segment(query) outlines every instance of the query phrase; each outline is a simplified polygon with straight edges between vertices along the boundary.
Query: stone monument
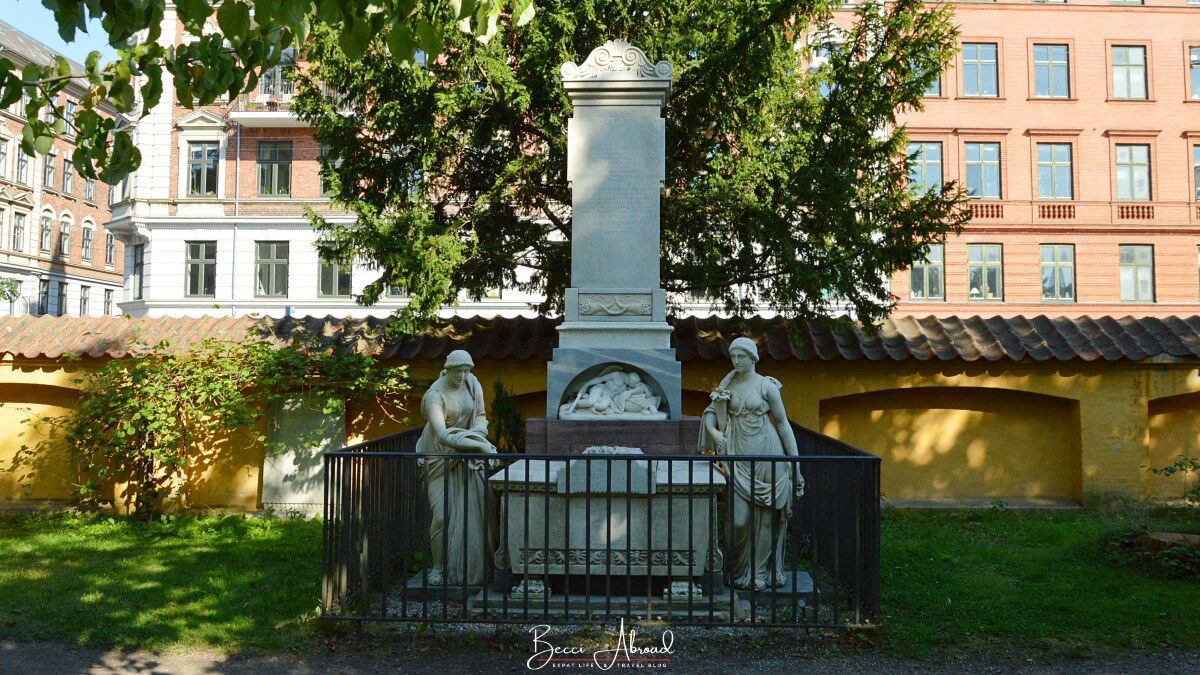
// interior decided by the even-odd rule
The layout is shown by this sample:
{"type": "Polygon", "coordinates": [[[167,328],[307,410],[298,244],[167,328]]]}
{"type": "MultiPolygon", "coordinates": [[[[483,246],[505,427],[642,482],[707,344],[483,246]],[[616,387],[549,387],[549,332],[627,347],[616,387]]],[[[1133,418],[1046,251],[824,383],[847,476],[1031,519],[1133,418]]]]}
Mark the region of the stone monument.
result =
{"type": "Polygon", "coordinates": [[[572,190],[571,285],[565,293],[565,317],[547,374],[547,418],[569,420],[681,420],[681,368],[670,345],[671,328],[665,320],[665,294],[660,285],[660,199],[665,173],[665,125],[662,113],[673,76],[669,62],[652,63],[639,48],[615,39],[594,50],[580,66],[570,61],[561,67],[562,82],[575,111],[568,123],[568,177],[572,190]]]}

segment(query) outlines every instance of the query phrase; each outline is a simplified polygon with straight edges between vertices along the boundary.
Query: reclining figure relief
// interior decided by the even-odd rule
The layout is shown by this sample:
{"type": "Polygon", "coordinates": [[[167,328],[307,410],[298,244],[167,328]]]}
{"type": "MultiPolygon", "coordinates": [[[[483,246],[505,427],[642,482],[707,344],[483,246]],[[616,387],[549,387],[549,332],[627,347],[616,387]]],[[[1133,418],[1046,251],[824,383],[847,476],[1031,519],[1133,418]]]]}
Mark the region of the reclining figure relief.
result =
{"type": "Polygon", "coordinates": [[[574,393],[566,397],[571,400],[560,407],[559,414],[560,419],[606,418],[629,419],[665,419],[668,413],[660,410],[662,397],[656,396],[640,375],[615,365],[606,367],[600,374],[588,380],[574,393]]]}

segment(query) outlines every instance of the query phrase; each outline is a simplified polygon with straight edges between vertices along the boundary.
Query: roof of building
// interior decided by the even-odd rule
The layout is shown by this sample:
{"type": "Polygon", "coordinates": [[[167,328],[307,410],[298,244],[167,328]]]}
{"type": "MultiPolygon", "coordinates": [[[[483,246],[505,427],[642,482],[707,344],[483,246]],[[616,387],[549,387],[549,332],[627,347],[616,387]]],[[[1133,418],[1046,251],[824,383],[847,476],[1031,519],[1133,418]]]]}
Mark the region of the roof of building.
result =
{"type": "MultiPolygon", "coordinates": [[[[724,359],[729,341],[744,334],[759,343],[762,356],[773,360],[968,361],[1137,361],[1149,359],[1200,359],[1200,316],[1163,318],[935,317],[902,317],[886,320],[873,332],[857,326],[840,328],[822,323],[759,318],[737,319],[687,317],[674,319],[673,345],[681,361],[724,359]]],[[[68,354],[94,358],[127,356],[138,344],[153,345],[165,340],[177,349],[209,338],[241,340],[260,335],[276,341],[289,339],[299,332],[316,335],[321,342],[404,360],[442,358],[453,349],[465,349],[478,359],[549,360],[557,341],[558,318],[457,317],[431,323],[424,331],[395,338],[384,337],[385,319],[304,318],[95,318],[91,317],[0,317],[0,356],[33,359],[56,359],[68,354]]]]}
{"type": "MultiPolygon", "coordinates": [[[[9,57],[14,54],[20,57],[38,65],[49,65],[54,63],[56,57],[61,56],[67,60],[73,72],[80,73],[86,71],[84,66],[54,50],[35,38],[0,19],[0,57],[9,57]]],[[[86,80],[79,78],[75,78],[71,81],[80,86],[86,86],[86,80]]]]}

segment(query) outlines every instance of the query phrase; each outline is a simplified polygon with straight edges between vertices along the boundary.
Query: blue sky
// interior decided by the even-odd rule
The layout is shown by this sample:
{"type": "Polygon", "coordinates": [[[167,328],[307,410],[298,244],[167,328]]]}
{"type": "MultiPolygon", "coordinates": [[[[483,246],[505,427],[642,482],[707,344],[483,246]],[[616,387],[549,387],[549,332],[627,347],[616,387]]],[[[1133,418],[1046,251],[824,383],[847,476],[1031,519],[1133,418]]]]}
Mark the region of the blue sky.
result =
{"type": "Polygon", "coordinates": [[[98,21],[91,22],[88,33],[77,32],[75,42],[65,43],[58,34],[57,27],[52,12],[44,7],[39,0],[5,0],[6,11],[0,17],[1,19],[42,42],[51,48],[80,63],[84,62],[89,52],[94,50],[100,51],[106,61],[115,57],[115,52],[108,46],[106,36],[98,21]]]}

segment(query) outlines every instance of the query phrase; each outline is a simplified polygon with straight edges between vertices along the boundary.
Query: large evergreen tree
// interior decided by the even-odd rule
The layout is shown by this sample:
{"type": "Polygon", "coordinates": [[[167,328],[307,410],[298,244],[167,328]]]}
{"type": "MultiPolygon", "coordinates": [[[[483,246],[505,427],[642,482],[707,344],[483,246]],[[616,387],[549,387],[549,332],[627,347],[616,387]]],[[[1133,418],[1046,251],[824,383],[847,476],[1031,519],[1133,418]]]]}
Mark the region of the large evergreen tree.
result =
{"type": "Polygon", "coordinates": [[[608,39],[623,38],[675,66],[677,77],[667,108],[666,180],[662,216],[662,279],[669,292],[700,291],[738,312],[763,304],[790,316],[825,317],[835,302],[847,302],[866,322],[885,316],[891,304],[884,280],[968,218],[963,194],[951,183],[918,195],[906,185],[905,131],[895,127],[896,114],[920,105],[922,93],[952,58],[956,33],[948,7],[928,7],[918,0],[862,4],[845,30],[834,29],[830,5],[812,0],[764,0],[730,3],[723,0],[563,0],[539,2],[536,19],[485,45],[465,34],[450,34],[440,56],[423,64],[398,63],[380,43],[356,60],[344,57],[333,31],[315,29],[310,57],[314,65],[295,107],[327,148],[326,181],[357,219],[347,226],[309,215],[323,234],[323,254],[332,261],[367,260],[381,271],[362,299],[372,304],[390,286],[403,286],[412,296],[407,319],[423,318],[464,290],[477,296],[492,287],[516,285],[548,296],[543,310],[559,309],[569,277],[570,193],[566,178],[566,122],[572,111],[558,78],[561,63],[581,60],[608,39]],[[532,281],[519,281],[515,271],[522,265],[533,269],[532,281]],[[829,53],[824,65],[811,68],[818,47],[829,53]],[[321,92],[318,81],[339,93],[336,98],[321,92]]]}

